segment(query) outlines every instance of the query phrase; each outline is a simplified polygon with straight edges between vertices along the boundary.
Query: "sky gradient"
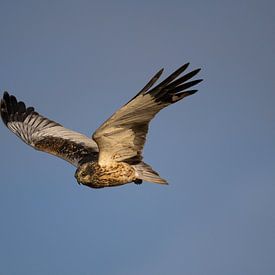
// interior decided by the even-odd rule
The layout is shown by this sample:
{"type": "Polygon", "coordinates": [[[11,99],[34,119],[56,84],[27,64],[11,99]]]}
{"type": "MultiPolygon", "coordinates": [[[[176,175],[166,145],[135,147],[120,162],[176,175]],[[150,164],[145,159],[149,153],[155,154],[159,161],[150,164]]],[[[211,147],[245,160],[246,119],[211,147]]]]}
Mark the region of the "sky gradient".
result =
{"type": "Polygon", "coordinates": [[[140,186],[131,184],[111,189],[94,190],[77,184],[73,176],[76,168],[61,160],[34,150],[24,144],[2,124],[0,128],[1,145],[0,218],[0,274],[36,274],[45,275],[50,274],[175,275],[244,275],[275,274],[275,145],[275,79],[274,75],[275,61],[274,49],[275,1],[53,1],[12,1],[0,0],[0,91],[8,90],[42,114],[70,128],[90,136],[97,127],[117,109],[137,93],[157,70],[164,67],[166,76],[186,62],[191,62],[190,69],[201,67],[200,77],[204,78],[198,93],[162,111],[151,124],[144,152],[145,161],[153,166],[171,185],[163,186],[146,182],[140,186]]]}

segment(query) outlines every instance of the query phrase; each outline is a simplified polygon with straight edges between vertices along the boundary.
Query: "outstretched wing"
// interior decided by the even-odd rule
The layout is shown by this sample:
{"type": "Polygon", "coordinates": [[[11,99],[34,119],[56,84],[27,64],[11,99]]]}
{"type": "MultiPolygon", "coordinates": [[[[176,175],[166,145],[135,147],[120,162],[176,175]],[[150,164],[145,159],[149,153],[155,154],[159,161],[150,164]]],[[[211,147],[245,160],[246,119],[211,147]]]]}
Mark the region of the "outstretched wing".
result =
{"type": "Polygon", "coordinates": [[[94,158],[98,153],[98,149],[96,143],[91,139],[79,133],[65,128],[59,124],[40,115],[31,107],[26,108],[25,104],[22,101],[18,102],[15,96],[10,95],[5,91],[1,103],[1,116],[3,121],[7,127],[27,144],[38,150],[52,154],[63,159],[76,166],[87,159],[94,158]]]}
{"type": "Polygon", "coordinates": [[[121,108],[99,127],[93,135],[93,138],[99,146],[99,163],[102,164],[117,161],[117,162],[122,161],[132,164],[139,163],[142,159],[142,152],[146,138],[149,123],[158,112],[165,107],[178,101],[187,96],[194,94],[198,90],[187,90],[191,87],[202,81],[202,79],[190,81],[188,81],[200,71],[200,69],[194,70],[180,77],[179,76],[188,68],[189,62],[181,67],[154,88],[150,89],[159,78],[163,71],[163,69],[158,72],[134,98],[121,108]]]}

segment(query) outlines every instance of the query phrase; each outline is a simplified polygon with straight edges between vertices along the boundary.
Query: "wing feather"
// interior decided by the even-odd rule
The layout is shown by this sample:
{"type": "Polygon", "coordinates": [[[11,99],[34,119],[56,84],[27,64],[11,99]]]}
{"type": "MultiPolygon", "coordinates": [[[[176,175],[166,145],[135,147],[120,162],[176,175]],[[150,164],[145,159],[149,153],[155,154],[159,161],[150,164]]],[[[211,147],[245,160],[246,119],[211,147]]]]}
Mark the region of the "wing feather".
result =
{"type": "Polygon", "coordinates": [[[7,127],[27,144],[38,150],[52,154],[63,159],[76,166],[83,161],[90,159],[94,159],[98,154],[98,148],[95,142],[90,138],[77,132],[65,128],[61,125],[40,115],[31,107],[26,108],[25,104],[22,102],[17,102],[16,97],[5,92],[1,101],[1,116],[3,121],[7,127]]]}
{"type": "Polygon", "coordinates": [[[182,99],[187,96],[194,94],[198,90],[186,90],[203,80],[201,79],[186,82],[198,73],[200,69],[194,70],[178,78],[188,67],[190,63],[186,63],[169,76],[159,84],[151,89],[162,73],[163,69],[158,72],[135,97],[117,111],[97,129],[93,135],[93,138],[99,146],[99,164],[104,164],[116,161],[116,162],[123,161],[133,164],[141,162],[142,158],[142,152],[148,131],[149,123],[160,110],[182,99]]]}

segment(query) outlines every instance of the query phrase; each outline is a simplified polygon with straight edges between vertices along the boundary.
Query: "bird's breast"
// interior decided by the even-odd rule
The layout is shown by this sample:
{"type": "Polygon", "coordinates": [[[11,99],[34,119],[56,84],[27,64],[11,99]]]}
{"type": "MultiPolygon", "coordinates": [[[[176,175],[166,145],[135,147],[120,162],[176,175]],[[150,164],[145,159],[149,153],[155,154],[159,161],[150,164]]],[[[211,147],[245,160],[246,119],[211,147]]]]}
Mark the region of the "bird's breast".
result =
{"type": "Polygon", "coordinates": [[[132,168],[129,164],[121,162],[117,163],[113,163],[108,165],[100,165],[96,162],[92,163],[93,172],[90,176],[90,181],[84,184],[89,186],[91,187],[98,188],[112,186],[116,186],[121,185],[132,182],[136,179],[136,174],[134,168],[132,168]]]}

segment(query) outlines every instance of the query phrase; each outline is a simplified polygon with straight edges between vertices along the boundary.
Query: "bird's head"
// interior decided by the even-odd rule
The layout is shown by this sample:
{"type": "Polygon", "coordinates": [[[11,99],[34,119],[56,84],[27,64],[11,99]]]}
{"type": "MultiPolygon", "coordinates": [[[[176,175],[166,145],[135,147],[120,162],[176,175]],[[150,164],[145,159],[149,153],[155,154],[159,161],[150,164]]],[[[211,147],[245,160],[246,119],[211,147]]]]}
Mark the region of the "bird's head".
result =
{"type": "Polygon", "coordinates": [[[94,170],[93,163],[89,163],[89,162],[87,163],[81,164],[77,169],[74,176],[79,184],[81,183],[86,185],[90,183],[91,183],[92,179],[92,174],[93,176],[94,170]]]}

